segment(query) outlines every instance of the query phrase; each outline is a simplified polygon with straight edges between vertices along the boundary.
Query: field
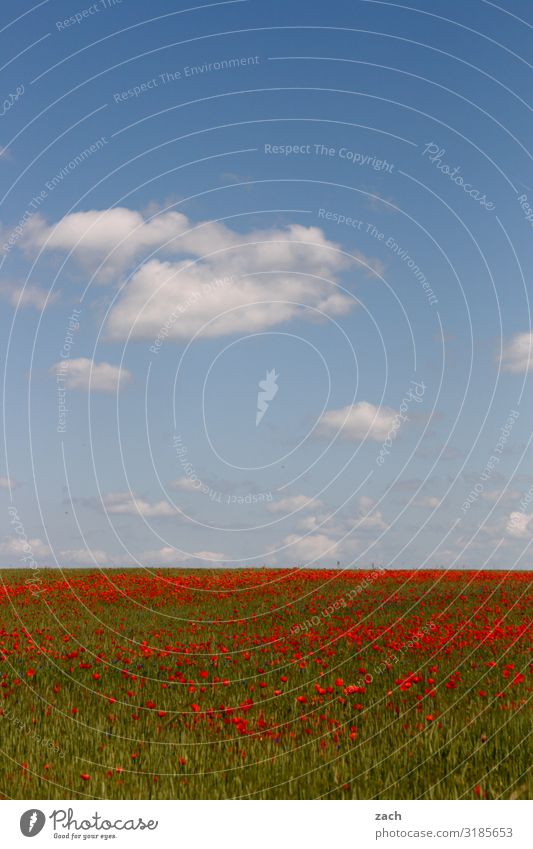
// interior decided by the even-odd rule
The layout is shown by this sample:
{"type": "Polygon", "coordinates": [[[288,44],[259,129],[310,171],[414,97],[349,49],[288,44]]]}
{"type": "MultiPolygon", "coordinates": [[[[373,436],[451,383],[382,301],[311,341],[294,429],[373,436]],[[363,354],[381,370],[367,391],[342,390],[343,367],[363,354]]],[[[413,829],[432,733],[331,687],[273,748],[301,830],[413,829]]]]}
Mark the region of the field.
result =
{"type": "Polygon", "coordinates": [[[216,570],[22,572],[14,569],[0,572],[0,743],[2,751],[0,790],[3,798],[245,798],[518,799],[530,797],[530,735],[532,574],[527,572],[348,571],[216,570]]]}

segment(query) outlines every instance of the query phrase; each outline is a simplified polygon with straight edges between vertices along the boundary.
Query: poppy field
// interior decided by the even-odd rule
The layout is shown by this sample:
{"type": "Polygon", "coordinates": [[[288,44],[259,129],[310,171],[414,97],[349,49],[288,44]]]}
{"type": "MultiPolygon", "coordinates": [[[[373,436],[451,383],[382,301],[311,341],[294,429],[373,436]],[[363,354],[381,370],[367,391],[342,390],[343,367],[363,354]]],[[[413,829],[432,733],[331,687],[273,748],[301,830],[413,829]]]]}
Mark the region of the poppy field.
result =
{"type": "Polygon", "coordinates": [[[531,645],[532,575],[526,572],[347,570],[114,570],[29,571],[5,570],[0,573],[0,729],[2,798],[29,799],[215,799],[219,798],[294,799],[523,799],[531,795],[531,645]]]}

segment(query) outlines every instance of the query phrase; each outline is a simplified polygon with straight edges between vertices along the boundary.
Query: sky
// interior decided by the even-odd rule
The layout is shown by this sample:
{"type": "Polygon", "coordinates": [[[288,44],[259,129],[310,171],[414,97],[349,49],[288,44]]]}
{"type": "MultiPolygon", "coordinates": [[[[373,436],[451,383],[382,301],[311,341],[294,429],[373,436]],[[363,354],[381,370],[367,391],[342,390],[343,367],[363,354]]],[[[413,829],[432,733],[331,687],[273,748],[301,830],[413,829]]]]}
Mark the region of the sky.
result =
{"type": "Polygon", "coordinates": [[[530,276],[533,228],[531,6],[526,0],[427,1],[412,5],[366,0],[294,3],[247,0],[193,5],[111,0],[29,3],[24,0],[1,10],[3,103],[0,108],[0,330],[3,384],[3,428],[0,473],[0,566],[12,566],[342,567],[528,569],[533,521],[530,276]]]}

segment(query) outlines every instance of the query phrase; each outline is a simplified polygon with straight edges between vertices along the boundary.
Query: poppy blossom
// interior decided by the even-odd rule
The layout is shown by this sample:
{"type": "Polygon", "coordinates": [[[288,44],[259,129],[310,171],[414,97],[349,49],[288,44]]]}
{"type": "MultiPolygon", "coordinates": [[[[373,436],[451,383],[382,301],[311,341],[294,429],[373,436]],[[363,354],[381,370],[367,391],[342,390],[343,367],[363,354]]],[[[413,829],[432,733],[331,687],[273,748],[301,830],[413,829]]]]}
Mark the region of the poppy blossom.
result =
{"type": "MultiPolygon", "coordinates": [[[[377,768],[362,776],[358,759],[378,764],[386,750],[401,798],[410,798],[432,784],[435,797],[487,798],[490,793],[479,783],[495,741],[503,739],[517,756],[500,762],[497,787],[518,787],[525,754],[522,713],[529,694],[528,654],[530,573],[409,570],[377,572],[375,581],[355,569],[334,576],[321,569],[280,569],[275,572],[248,569],[136,571],[43,573],[48,605],[38,604],[19,577],[5,576],[0,585],[0,714],[16,728],[19,717],[28,736],[30,761],[11,770],[12,796],[29,799],[47,777],[82,790],[79,781],[94,782],[85,792],[100,795],[98,774],[77,774],[74,753],[103,767],[101,777],[112,795],[129,798],[220,794],[220,775],[224,772],[225,792],[237,796],[244,792],[301,795],[303,783],[289,778],[305,775],[305,793],[343,798],[379,795],[382,789],[377,768]],[[447,775],[422,753],[425,732],[437,748],[447,745],[447,775]],[[307,624],[291,631],[281,620],[290,609],[290,621],[307,624]],[[161,769],[161,753],[174,757],[174,769],[161,769]],[[468,771],[460,768],[465,751],[472,754],[468,771]],[[201,758],[193,769],[184,750],[201,758]],[[47,749],[66,759],[55,763],[47,749]],[[351,602],[334,607],[340,597],[351,602]],[[365,590],[352,593],[365,580],[365,590]]],[[[20,734],[7,733],[5,746],[12,763],[20,762],[20,734]]]]}

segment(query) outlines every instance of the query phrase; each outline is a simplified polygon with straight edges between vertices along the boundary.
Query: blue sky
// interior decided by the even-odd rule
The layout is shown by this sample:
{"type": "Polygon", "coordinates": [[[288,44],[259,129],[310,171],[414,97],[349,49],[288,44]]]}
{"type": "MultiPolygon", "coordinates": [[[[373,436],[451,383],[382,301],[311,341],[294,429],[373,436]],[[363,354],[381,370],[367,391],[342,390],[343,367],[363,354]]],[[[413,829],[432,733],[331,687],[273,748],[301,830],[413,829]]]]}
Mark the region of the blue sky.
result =
{"type": "Polygon", "coordinates": [[[359,0],[355,2],[174,4],[102,1],[95,3],[23,3],[1,13],[3,104],[0,122],[0,278],[4,416],[0,497],[3,503],[0,565],[149,566],[365,565],[529,568],[532,513],[529,285],[533,240],[533,172],[531,158],[531,8],[524,2],[425,2],[415,6],[359,0]]]}

